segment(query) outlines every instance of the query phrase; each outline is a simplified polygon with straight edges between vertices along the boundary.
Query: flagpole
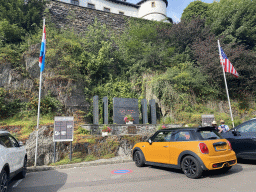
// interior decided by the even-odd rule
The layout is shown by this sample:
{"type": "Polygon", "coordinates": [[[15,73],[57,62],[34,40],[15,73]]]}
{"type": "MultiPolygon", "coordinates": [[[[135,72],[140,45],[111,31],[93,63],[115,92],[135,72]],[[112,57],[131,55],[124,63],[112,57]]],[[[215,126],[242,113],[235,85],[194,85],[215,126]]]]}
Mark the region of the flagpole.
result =
{"type": "MultiPolygon", "coordinates": [[[[224,66],[221,62],[223,72],[225,85],[226,89],[227,96],[229,105],[230,114],[233,128],[234,128],[234,123],[233,119],[231,106],[229,96],[228,88],[227,84],[226,79],[224,68],[224,66]]],[[[218,39],[218,44],[219,54],[220,58],[222,58],[221,53],[219,40],[218,39]]]]}
{"type": "MultiPolygon", "coordinates": [[[[37,164],[37,159],[38,143],[38,134],[39,126],[40,112],[40,108],[41,92],[42,76],[42,71],[40,67],[40,76],[39,89],[39,93],[38,108],[37,122],[36,137],[36,141],[35,156],[35,161],[34,166],[38,165],[37,164]]],[[[45,23],[45,19],[43,19],[43,31],[44,29],[45,23]]]]}

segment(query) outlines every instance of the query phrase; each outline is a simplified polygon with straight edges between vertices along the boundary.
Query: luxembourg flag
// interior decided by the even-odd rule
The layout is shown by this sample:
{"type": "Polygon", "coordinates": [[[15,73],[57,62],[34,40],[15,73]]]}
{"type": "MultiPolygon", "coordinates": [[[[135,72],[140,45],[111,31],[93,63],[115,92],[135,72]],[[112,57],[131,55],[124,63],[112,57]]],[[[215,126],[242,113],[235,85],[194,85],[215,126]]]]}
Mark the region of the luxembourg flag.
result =
{"type": "Polygon", "coordinates": [[[44,69],[45,62],[46,46],[46,35],[45,22],[45,18],[43,21],[43,33],[41,47],[39,61],[40,72],[42,72],[44,69]]]}

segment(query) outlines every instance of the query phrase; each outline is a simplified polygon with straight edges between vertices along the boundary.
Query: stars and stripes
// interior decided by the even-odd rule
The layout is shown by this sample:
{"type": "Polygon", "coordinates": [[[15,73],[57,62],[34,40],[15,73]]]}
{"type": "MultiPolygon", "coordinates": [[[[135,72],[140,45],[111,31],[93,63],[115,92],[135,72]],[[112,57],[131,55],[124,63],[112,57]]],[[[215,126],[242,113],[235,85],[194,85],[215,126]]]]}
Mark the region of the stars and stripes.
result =
{"type": "Polygon", "coordinates": [[[226,72],[229,72],[230,73],[236,77],[238,77],[239,76],[237,72],[229,60],[221,47],[220,48],[221,53],[220,57],[220,61],[221,65],[225,66],[224,67],[224,71],[226,72]]]}
{"type": "Polygon", "coordinates": [[[42,72],[44,69],[45,60],[46,48],[46,32],[45,25],[45,21],[44,19],[43,29],[43,33],[41,47],[39,61],[40,72],[42,72]]]}

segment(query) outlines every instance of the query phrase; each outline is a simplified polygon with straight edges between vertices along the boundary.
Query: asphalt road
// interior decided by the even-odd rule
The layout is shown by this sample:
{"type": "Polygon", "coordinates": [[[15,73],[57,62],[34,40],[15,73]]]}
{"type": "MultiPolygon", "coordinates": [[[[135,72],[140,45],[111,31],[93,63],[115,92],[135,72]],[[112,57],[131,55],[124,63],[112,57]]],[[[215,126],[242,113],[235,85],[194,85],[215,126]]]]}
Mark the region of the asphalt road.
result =
{"type": "Polygon", "coordinates": [[[9,187],[9,192],[90,192],[104,192],[111,191],[134,192],[138,191],[153,192],[177,191],[178,192],[189,191],[206,192],[210,191],[219,192],[226,191],[224,192],[249,191],[256,191],[256,184],[255,180],[256,176],[256,162],[243,162],[236,165],[228,172],[224,174],[217,171],[206,172],[203,177],[199,179],[188,179],[181,171],[173,169],[148,166],[140,168],[136,167],[133,162],[116,164],[104,165],[76,168],[54,170],[38,172],[28,173],[25,179],[21,180],[13,179],[9,187]]]}

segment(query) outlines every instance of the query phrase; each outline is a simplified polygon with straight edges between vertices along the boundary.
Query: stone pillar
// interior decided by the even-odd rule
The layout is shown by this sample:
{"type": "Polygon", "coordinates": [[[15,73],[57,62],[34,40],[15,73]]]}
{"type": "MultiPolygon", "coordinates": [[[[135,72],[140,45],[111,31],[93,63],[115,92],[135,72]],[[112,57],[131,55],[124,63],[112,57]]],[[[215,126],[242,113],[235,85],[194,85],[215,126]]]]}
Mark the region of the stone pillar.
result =
{"type": "Polygon", "coordinates": [[[99,108],[98,101],[99,99],[97,95],[93,97],[93,124],[99,124],[99,108]]]}
{"type": "Polygon", "coordinates": [[[104,120],[104,124],[108,124],[108,97],[103,97],[103,106],[104,120]]]}
{"type": "Polygon", "coordinates": [[[153,99],[149,101],[150,108],[151,114],[151,124],[156,124],[156,119],[157,121],[156,114],[156,107],[155,100],[153,99]]]}
{"type": "Polygon", "coordinates": [[[147,106],[147,100],[145,99],[143,99],[141,100],[142,110],[143,124],[147,124],[148,122],[147,106]]]}

